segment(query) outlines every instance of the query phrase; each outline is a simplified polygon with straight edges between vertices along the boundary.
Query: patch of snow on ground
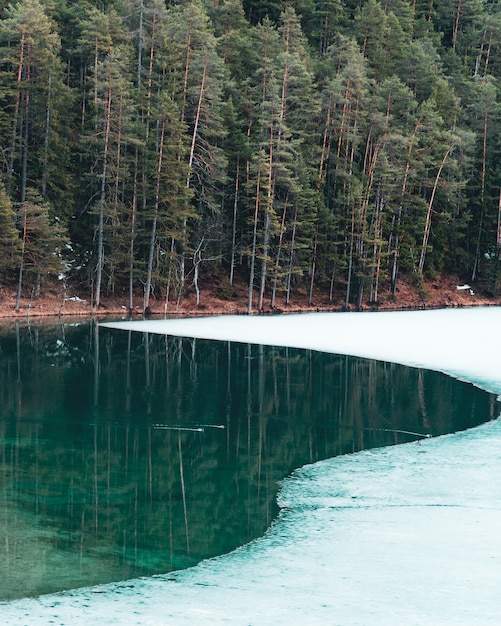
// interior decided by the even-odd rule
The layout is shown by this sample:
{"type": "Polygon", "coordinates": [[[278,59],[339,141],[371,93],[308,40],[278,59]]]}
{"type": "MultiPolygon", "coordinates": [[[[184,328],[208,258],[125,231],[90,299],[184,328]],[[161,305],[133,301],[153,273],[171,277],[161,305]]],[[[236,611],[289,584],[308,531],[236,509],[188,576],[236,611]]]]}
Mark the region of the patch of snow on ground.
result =
{"type": "MultiPolygon", "coordinates": [[[[90,623],[132,625],[232,624],[236,625],[309,624],[344,625],[448,624],[456,626],[501,623],[499,592],[501,581],[501,421],[497,420],[467,432],[330,459],[298,470],[284,482],[279,500],[283,512],[264,537],[225,556],[208,560],[187,571],[0,604],[0,623],[7,625],[86,625],[90,623]]],[[[314,314],[272,317],[237,317],[121,323],[108,326],[180,335],[309,348],[373,358],[443,371],[501,394],[501,308],[423,312],[314,314]]]]}

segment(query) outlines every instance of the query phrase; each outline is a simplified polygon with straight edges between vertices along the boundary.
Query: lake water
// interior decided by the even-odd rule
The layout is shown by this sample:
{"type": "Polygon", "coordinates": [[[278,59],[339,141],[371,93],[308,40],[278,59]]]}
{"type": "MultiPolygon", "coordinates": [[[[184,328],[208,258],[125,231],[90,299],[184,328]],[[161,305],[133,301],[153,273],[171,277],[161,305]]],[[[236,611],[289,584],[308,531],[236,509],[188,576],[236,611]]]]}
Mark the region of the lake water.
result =
{"type": "Polygon", "coordinates": [[[94,323],[57,324],[6,323],[0,326],[0,500],[0,600],[9,599],[189,567],[205,558],[227,552],[263,534],[277,514],[276,496],[280,481],[298,467],[317,460],[368,448],[469,428],[497,415],[495,396],[441,374],[374,361],[301,350],[123,332],[95,327],[94,323]]]}

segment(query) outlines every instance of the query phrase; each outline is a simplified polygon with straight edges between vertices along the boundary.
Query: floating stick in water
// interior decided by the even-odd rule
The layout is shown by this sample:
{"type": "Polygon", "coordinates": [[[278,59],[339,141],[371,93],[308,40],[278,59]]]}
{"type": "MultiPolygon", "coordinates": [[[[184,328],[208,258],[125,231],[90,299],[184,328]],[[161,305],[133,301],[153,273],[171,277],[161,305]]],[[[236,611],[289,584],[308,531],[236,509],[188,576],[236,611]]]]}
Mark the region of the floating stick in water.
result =
{"type": "Polygon", "coordinates": [[[158,424],[153,424],[152,426],[154,429],[167,430],[185,431],[196,432],[203,432],[205,428],[199,427],[189,427],[173,426],[158,424]]]}
{"type": "Polygon", "coordinates": [[[381,428],[366,428],[365,430],[377,431],[397,433],[406,434],[414,436],[418,436],[424,438],[429,438],[433,436],[431,434],[427,434],[419,433],[411,431],[397,429],[381,428]]]}

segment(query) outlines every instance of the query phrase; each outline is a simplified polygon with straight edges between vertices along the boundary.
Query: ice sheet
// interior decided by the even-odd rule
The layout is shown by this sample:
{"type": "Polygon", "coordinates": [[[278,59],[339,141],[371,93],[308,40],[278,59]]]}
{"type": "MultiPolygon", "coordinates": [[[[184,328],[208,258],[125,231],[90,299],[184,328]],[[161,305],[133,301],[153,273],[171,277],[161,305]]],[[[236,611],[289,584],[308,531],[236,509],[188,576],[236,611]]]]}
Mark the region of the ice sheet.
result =
{"type": "MultiPolygon", "coordinates": [[[[284,483],[279,499],[283,511],[266,536],[225,556],[207,561],[192,569],[168,575],[0,604],[1,624],[225,624],[246,625],[299,624],[381,625],[404,624],[501,624],[499,593],[501,578],[501,424],[498,419],[471,431],[332,459],[299,469],[284,483]]],[[[500,308],[392,313],[354,313],[267,317],[237,317],[122,323],[120,327],[181,335],[310,348],[369,357],[440,370],[501,394],[500,308]]]]}

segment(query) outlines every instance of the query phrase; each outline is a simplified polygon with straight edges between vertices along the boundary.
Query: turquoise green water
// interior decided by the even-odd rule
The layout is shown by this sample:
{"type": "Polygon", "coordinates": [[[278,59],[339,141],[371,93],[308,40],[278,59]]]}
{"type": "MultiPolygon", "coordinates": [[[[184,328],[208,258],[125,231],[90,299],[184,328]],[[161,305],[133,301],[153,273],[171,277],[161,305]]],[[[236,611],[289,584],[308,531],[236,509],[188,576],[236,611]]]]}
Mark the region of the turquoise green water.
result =
{"type": "Polygon", "coordinates": [[[277,513],[275,500],[280,481],[296,468],[310,462],[368,447],[404,442],[416,437],[412,433],[436,435],[473,426],[497,415],[494,396],[440,374],[372,361],[305,351],[148,335],[96,328],[93,323],[64,324],[3,324],[0,329],[0,598],[4,600],[182,568],[230,550],[263,534],[277,513]]]}

